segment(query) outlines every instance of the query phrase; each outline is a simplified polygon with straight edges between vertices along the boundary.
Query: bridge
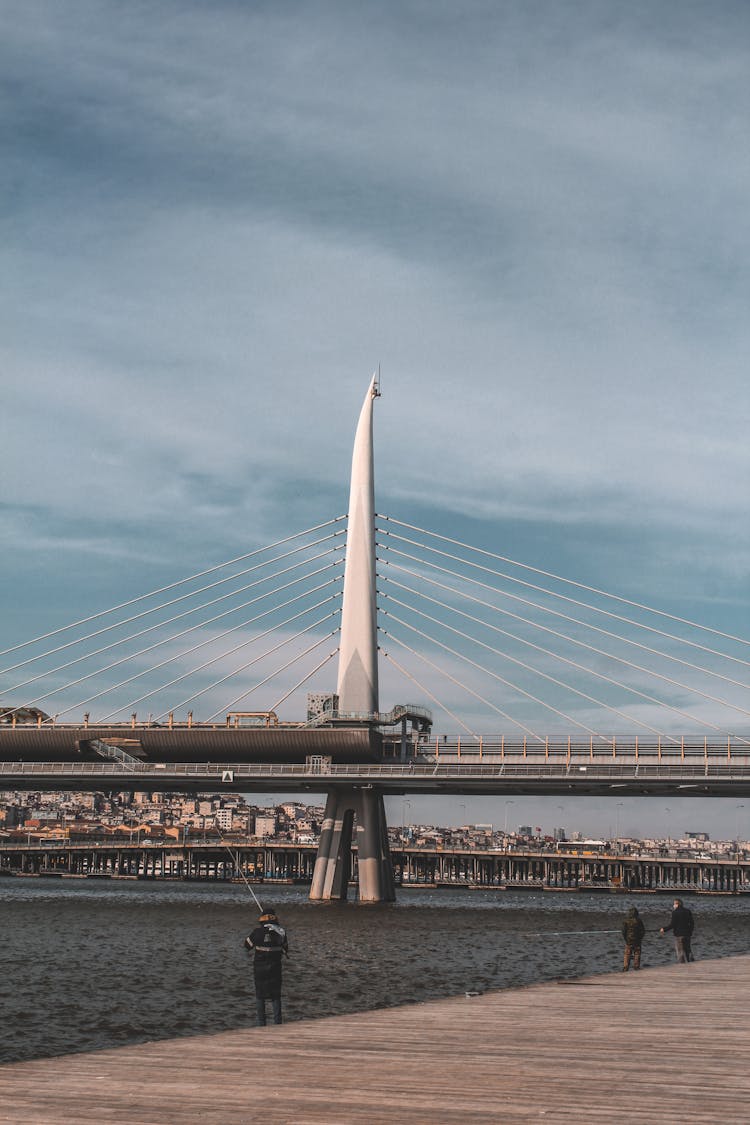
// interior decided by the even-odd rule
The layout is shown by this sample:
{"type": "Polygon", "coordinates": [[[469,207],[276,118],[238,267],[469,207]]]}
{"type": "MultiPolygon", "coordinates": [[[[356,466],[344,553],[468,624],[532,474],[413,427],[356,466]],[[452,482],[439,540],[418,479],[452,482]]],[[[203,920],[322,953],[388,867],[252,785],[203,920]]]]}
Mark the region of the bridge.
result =
{"type": "Polygon", "coordinates": [[[545,751],[532,753],[519,746],[490,744],[464,749],[458,744],[439,744],[436,753],[400,763],[337,764],[313,759],[300,763],[228,760],[208,763],[158,762],[5,761],[0,763],[0,787],[15,790],[67,790],[183,792],[215,791],[317,793],[324,789],[375,789],[390,796],[450,794],[480,796],[494,795],[607,796],[683,796],[750,797],[750,755],[727,746],[682,746],[677,752],[652,745],[616,749],[605,756],[585,747],[547,746],[545,751]]]}
{"type": "MultiPolygon", "coordinates": [[[[726,858],[672,854],[622,854],[616,847],[596,854],[561,843],[555,851],[513,847],[420,847],[402,842],[390,844],[396,884],[409,887],[464,887],[538,891],[551,890],[606,891],[651,894],[750,894],[750,859],[743,849],[726,858]]],[[[311,844],[228,837],[141,840],[122,835],[112,838],[17,840],[0,844],[0,875],[34,875],[44,878],[172,879],[219,881],[236,881],[244,875],[258,882],[276,884],[311,884],[318,850],[311,844]]],[[[350,856],[351,879],[358,881],[358,851],[355,845],[350,856]]]]}
{"type": "Polygon", "coordinates": [[[0,718],[0,781],[6,789],[227,790],[328,794],[311,891],[313,899],[345,898],[355,823],[361,901],[391,900],[395,892],[383,799],[386,794],[467,794],[746,796],[750,791],[750,737],[742,731],[747,718],[748,641],[375,512],[372,406],[380,391],[374,378],[363,401],[354,442],[348,514],[6,650],[0,718]],[[423,702],[380,710],[379,676],[383,671],[423,702]],[[280,720],[279,711],[307,685],[323,689],[309,693],[306,717],[298,721],[280,720]],[[240,689],[204,720],[195,721],[193,707],[240,689]],[[433,706],[462,734],[433,737],[433,706]],[[479,731],[489,716],[511,733],[487,736],[479,731]],[[335,693],[321,678],[334,658],[339,666],[335,693]],[[605,714],[628,734],[611,733],[602,727],[605,714]],[[257,711],[237,710],[260,699],[257,711]]]}

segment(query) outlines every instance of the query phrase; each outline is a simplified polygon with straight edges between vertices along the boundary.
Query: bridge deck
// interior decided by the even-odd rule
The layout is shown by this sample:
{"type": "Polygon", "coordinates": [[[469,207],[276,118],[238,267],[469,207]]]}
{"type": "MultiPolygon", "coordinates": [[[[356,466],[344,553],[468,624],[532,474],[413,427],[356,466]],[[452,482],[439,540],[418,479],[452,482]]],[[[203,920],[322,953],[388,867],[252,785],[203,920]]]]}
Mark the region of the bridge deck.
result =
{"type": "Polygon", "coordinates": [[[325,792],[333,786],[377,786],[386,794],[462,794],[604,795],[750,796],[750,760],[728,760],[646,762],[633,758],[582,765],[564,761],[446,762],[399,764],[335,764],[317,769],[303,763],[262,762],[159,763],[0,761],[0,785],[3,789],[108,790],[148,789],[154,791],[202,792],[224,789],[246,792],[325,792]]]}
{"type": "Polygon", "coordinates": [[[255,1120],[273,1123],[481,1122],[545,1120],[560,1122],[746,1122],[750,1087],[746,998],[750,990],[750,956],[591,978],[302,1023],[163,1042],[0,1067],[0,1122],[26,1123],[139,1122],[144,1125],[203,1122],[224,1125],[255,1120]]]}

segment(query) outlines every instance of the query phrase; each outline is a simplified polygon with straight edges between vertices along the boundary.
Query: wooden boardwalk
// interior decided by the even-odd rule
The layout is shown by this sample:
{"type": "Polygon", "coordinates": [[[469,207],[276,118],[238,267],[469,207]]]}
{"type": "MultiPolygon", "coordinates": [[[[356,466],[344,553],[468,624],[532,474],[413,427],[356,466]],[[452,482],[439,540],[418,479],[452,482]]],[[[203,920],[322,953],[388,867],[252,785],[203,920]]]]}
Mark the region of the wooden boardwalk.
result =
{"type": "Polygon", "coordinates": [[[739,957],[595,977],[293,1024],[160,1042],[0,1067],[0,1121],[19,1125],[103,1125],[110,1122],[144,1125],[264,1123],[404,1123],[512,1122],[745,1123],[750,1121],[750,954],[739,957]]]}

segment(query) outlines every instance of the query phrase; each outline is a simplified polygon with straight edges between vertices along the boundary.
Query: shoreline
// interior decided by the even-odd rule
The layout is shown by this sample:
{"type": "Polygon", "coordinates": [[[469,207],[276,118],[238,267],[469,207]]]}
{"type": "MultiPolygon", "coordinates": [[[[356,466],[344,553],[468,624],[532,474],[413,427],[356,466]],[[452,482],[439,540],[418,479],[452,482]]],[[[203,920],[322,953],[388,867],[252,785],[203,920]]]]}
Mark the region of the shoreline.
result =
{"type": "MultiPolygon", "coordinates": [[[[396,891],[462,890],[504,893],[508,892],[558,894],[592,894],[617,897],[696,897],[741,899],[750,897],[750,890],[715,890],[685,886],[648,888],[592,885],[581,885],[569,887],[522,883],[488,884],[463,882],[436,881],[396,883],[396,891]]],[[[113,874],[97,872],[89,873],[74,873],[53,871],[21,872],[1,870],[0,879],[111,882],[125,881],[147,883],[213,886],[244,885],[243,879],[190,878],[156,875],[113,874]]],[[[311,881],[291,878],[260,878],[251,881],[253,886],[296,887],[310,887],[311,881]]],[[[355,888],[356,883],[350,883],[350,887],[355,888]]]]}

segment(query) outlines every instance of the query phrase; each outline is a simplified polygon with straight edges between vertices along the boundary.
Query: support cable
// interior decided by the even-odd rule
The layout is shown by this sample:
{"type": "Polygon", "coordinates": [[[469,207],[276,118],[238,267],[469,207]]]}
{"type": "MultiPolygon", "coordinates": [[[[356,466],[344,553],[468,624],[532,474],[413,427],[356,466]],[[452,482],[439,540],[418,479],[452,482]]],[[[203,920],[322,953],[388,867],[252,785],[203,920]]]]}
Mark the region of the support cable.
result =
{"type": "Polygon", "coordinates": [[[339,651],[338,645],[332,652],[328,654],[325,658],[283,695],[271,705],[270,710],[275,711],[293,694],[308,681],[332,659],[339,651]]]}
{"type": "Polygon", "coordinates": [[[460,681],[449,672],[406,644],[392,633],[386,630],[382,630],[383,635],[389,638],[425,663],[431,668],[450,680],[468,694],[472,696],[494,711],[507,721],[516,726],[539,743],[544,743],[544,738],[504,711],[496,705],[460,681]]]}
{"type": "MultiPolygon", "coordinates": [[[[138,673],[115,685],[107,687],[95,695],[57,714],[65,714],[79,706],[83,706],[145,675],[150,674],[166,665],[191,654],[207,644],[214,642],[216,638],[211,636],[188,649],[170,656],[165,660],[138,673]]],[[[40,699],[46,700],[91,678],[133,659],[195,630],[198,626],[194,626],[173,637],[165,639],[138,652],[119,659],[107,666],[82,677],[72,683],[63,685],[43,695],[40,699]]],[[[330,581],[303,592],[277,606],[272,607],[253,618],[230,629],[227,633],[235,632],[277,611],[327,587],[332,583],[330,581]]]]}
{"type": "MultiPolygon", "coordinates": [[[[741,689],[750,691],[750,685],[734,679],[709,668],[685,660],[662,650],[656,649],[627,637],[603,628],[490,585],[479,580],[397,550],[396,554],[427,566],[441,573],[482,588],[502,597],[517,601],[541,612],[561,619],[635,648],[648,654],[663,658],[741,689]]],[[[491,603],[440,582],[428,575],[400,565],[383,556],[378,556],[379,561],[418,580],[431,584],[531,627],[578,645],[585,644],[568,634],[560,632],[533,620],[491,603]]],[[[395,550],[386,546],[387,551],[395,550]]],[[[611,659],[620,659],[612,655],[611,659]]]]}
{"type": "Polygon", "coordinates": [[[182,585],[213,573],[226,567],[241,562],[299,538],[335,524],[346,519],[346,514],[314,526],[235,558],[137,597],[21,643],[0,651],[0,656],[6,655],[106,616],[176,588],[182,585]]]}
{"type": "Polygon", "coordinates": [[[286,670],[299,660],[302,659],[320,645],[331,636],[335,635],[338,629],[336,629],[318,639],[314,644],[279,668],[275,670],[248,690],[238,697],[225,707],[209,716],[207,723],[215,718],[225,710],[231,711],[239,703],[245,699],[259,688],[286,670]]]}
{"type": "MultiPolygon", "coordinates": [[[[629,715],[548,674],[481,641],[404,603],[390,595],[386,595],[411,612],[483,648],[525,669],[626,719],[653,730],[648,724],[629,715]]],[[[737,740],[750,745],[750,741],[710,722],[638,690],[598,673],[593,673],[617,687],[702,726],[730,735],[737,740]]]]}
{"type": "MultiPolygon", "coordinates": [[[[119,683],[112,686],[107,687],[96,695],[90,695],[88,699],[83,700],[78,703],[74,703],[63,711],[56,713],[59,715],[68,713],[79,709],[95,700],[101,699],[101,695],[108,695],[118,690],[118,688],[123,687],[127,684],[132,684],[135,679],[140,679],[153,669],[148,668],[143,672],[139,672],[132,676],[130,676],[119,683]]],[[[308,632],[316,627],[314,626],[320,622],[313,622],[313,624],[308,625],[307,629],[302,630],[302,633],[308,632]]],[[[334,616],[334,613],[330,613],[326,616],[334,616]]],[[[258,658],[262,660],[262,656],[258,658]]],[[[173,710],[177,710],[177,708],[173,708],[173,710]]],[[[321,620],[326,620],[326,617],[321,620]]],[[[217,660],[221,658],[218,656],[217,660]]],[[[124,710],[120,708],[117,710],[124,710]]],[[[203,694],[199,692],[198,694],[203,694]]]]}
{"type": "MultiPolygon", "coordinates": [[[[750,667],[750,662],[665,631],[598,607],[591,604],[548,589],[482,565],[386,530],[380,529],[384,534],[444,558],[450,559],[463,565],[536,591],[555,599],[577,606],[606,617],[655,634],[743,666],[750,667]]],[[[430,565],[428,560],[415,559],[425,565],[430,565]]],[[[380,546],[390,549],[387,544],[380,542],[380,546]]],[[[505,596],[511,596],[499,590],[505,596]]]]}
{"type": "MultiPolygon", "coordinates": [[[[280,555],[184,594],[109,625],[33,657],[0,670],[0,676],[34,663],[126,625],[195,597],[200,594],[264,568],[335,538],[344,532],[338,531],[332,534],[302,545],[280,555]]],[[[59,667],[63,668],[120,644],[177,619],[181,616],[186,616],[253,587],[316,559],[323,557],[329,552],[344,549],[335,546],[309,559],[304,559],[290,567],[200,605],[182,614],[157,623],[142,631],[116,641],[111,645],[80,657],[59,667]]],[[[52,674],[48,670],[44,675],[52,674]]]]}
{"type": "MultiPolygon", "coordinates": [[[[481,741],[481,738],[457,715],[438,699],[426,686],[421,683],[412,675],[390,654],[386,651],[381,649],[383,655],[399,671],[416,685],[419,690],[423,692],[442,710],[447,714],[469,734],[477,741],[481,741]]],[[[397,640],[392,635],[391,640],[397,640]]]]}
{"type": "Polygon", "coordinates": [[[745,646],[750,646],[750,641],[655,608],[608,592],[517,561],[501,555],[462,542],[378,513],[378,517],[400,526],[499,561],[583,590],[656,615],[745,646]]]}
{"type": "MultiPolygon", "coordinates": [[[[117,648],[122,645],[198,612],[265,583],[297,569],[303,562],[298,562],[273,575],[258,579],[229,594],[225,594],[115,641],[58,666],[40,673],[7,689],[8,692],[14,692],[40,680],[46,680],[58,672],[117,648]]],[[[172,641],[249,607],[298,583],[322,573],[331,566],[340,565],[343,559],[337,559],[313,571],[305,573],[283,585],[272,589],[257,597],[244,602],[208,619],[196,623],[187,629],[162,639],[154,645],[124,657],[122,662],[134,656],[139,656],[153,648],[172,641]]],[[[304,561],[305,563],[313,562],[342,549],[337,546],[304,561]]]]}
{"type": "MultiPolygon", "coordinates": [[[[625,690],[640,693],[630,686],[613,678],[539,645],[517,634],[510,632],[450,605],[383,575],[384,579],[399,588],[450,612],[528,647],[559,662],[625,690]]],[[[714,696],[676,680],[583,642],[549,630],[553,634],[580,646],[588,651],[625,665],[625,666],[710,701],[739,712],[750,718],[750,711],[719,697],[714,696]]],[[[487,608],[496,608],[486,604],[479,601],[487,608]]]]}
{"type": "Polygon", "coordinates": [[[560,718],[584,730],[591,735],[611,745],[612,739],[589,727],[517,685],[466,656],[414,626],[385,610],[381,610],[382,613],[443,650],[468,664],[514,691],[555,714],[560,718]]]}
{"type": "MultiPolygon", "coordinates": [[[[125,710],[132,713],[133,709],[140,703],[156,694],[167,690],[188,677],[199,673],[212,665],[233,655],[267,636],[271,633],[281,629],[339,596],[338,592],[330,597],[302,610],[283,621],[273,625],[224,653],[219,657],[212,657],[197,667],[189,669],[177,677],[166,683],[162,684],[125,705],[99,719],[99,723],[103,723],[121,711],[125,710]]],[[[217,637],[203,643],[209,643],[222,637],[217,637]]],[[[326,620],[333,615],[329,614],[321,620],[326,620]]]]}
{"type": "MultiPolygon", "coordinates": [[[[280,641],[269,649],[262,653],[208,685],[182,700],[171,709],[177,710],[201,697],[201,696],[233,678],[302,636],[310,632],[319,625],[329,619],[336,617],[340,612],[340,607],[318,621],[314,622],[302,630],[280,641]]],[[[162,718],[169,712],[163,712],[158,718],[162,718]]],[[[333,633],[339,630],[337,626],[333,633]]]]}

